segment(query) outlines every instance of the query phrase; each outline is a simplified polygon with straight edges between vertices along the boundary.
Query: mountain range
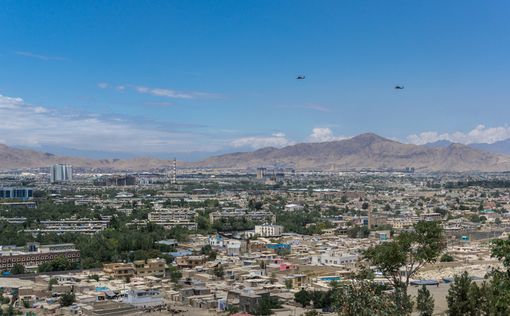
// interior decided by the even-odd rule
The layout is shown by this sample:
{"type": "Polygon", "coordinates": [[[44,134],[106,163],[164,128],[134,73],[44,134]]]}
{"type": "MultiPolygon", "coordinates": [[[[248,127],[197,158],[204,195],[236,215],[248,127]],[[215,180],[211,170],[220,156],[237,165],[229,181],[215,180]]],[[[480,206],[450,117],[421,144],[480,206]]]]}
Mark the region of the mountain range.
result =
{"type": "MultiPolygon", "coordinates": [[[[245,169],[261,167],[287,167],[303,170],[382,170],[413,168],[417,171],[451,171],[456,172],[479,171],[485,172],[500,171],[510,171],[510,156],[493,153],[460,144],[448,143],[420,145],[405,144],[370,133],[366,133],[344,140],[316,143],[301,143],[281,148],[268,147],[249,152],[241,152],[225,154],[208,158],[204,160],[192,163],[178,163],[183,167],[191,167],[245,169]]],[[[28,149],[19,149],[0,144],[0,169],[47,167],[55,163],[70,163],[74,166],[92,169],[147,170],[159,168],[171,168],[173,161],[145,157],[129,159],[103,159],[99,160],[77,157],[69,157],[59,156],[48,153],[43,153],[28,149]]]]}
{"type": "MultiPolygon", "coordinates": [[[[497,154],[510,155],[510,139],[506,139],[492,143],[473,143],[466,145],[472,148],[489,152],[497,154]]],[[[438,140],[438,141],[430,143],[423,145],[430,148],[445,148],[455,143],[447,140],[438,140]]]]}
{"type": "Polygon", "coordinates": [[[402,143],[384,138],[371,133],[365,133],[346,140],[317,143],[302,143],[281,148],[263,148],[253,152],[228,154],[209,158],[197,164],[204,167],[231,168],[241,168],[283,166],[301,169],[344,170],[355,170],[370,169],[375,170],[413,168],[418,171],[454,171],[458,172],[471,171],[505,171],[510,170],[510,157],[491,153],[472,148],[461,144],[450,144],[445,147],[436,148],[402,143]]]}
{"type": "Polygon", "coordinates": [[[59,156],[49,153],[44,153],[29,149],[23,149],[15,148],[0,144],[0,170],[24,168],[34,168],[47,167],[53,164],[62,163],[69,163],[76,167],[91,169],[98,169],[105,170],[109,169],[124,170],[147,170],[159,168],[171,168],[174,161],[157,159],[146,157],[142,157],[123,160],[119,159],[94,159],[79,157],[59,156]]]}

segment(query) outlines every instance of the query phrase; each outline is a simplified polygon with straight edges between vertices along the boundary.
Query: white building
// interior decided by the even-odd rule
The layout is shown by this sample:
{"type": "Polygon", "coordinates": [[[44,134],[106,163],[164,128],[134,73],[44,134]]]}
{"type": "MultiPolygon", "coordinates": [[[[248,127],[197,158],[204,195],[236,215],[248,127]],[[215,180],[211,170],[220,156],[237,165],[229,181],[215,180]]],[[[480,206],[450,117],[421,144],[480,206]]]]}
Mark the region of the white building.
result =
{"type": "Polygon", "coordinates": [[[330,252],[326,252],[319,254],[311,256],[311,265],[318,266],[338,266],[350,264],[355,264],[358,260],[358,255],[354,254],[338,252],[328,251],[330,252]]]}
{"type": "Polygon", "coordinates": [[[277,237],[282,235],[283,231],[283,226],[279,225],[256,225],[255,228],[255,234],[264,237],[277,237]]]}
{"type": "Polygon", "coordinates": [[[68,164],[55,164],[50,167],[50,179],[51,183],[63,182],[72,181],[73,179],[73,174],[72,165],[68,164]]]}
{"type": "Polygon", "coordinates": [[[295,211],[300,211],[304,209],[304,206],[297,204],[288,204],[286,205],[285,206],[284,211],[294,212],[295,211]]]}
{"type": "Polygon", "coordinates": [[[101,231],[105,229],[109,226],[109,220],[99,220],[81,219],[76,220],[54,220],[40,221],[42,228],[24,230],[25,232],[35,234],[46,233],[50,233],[63,234],[67,232],[89,234],[93,234],[101,231]]]}
{"type": "Polygon", "coordinates": [[[241,241],[237,240],[227,240],[226,245],[227,251],[227,255],[230,256],[240,256],[241,254],[241,241]]]}
{"type": "Polygon", "coordinates": [[[159,290],[155,289],[129,289],[122,300],[123,303],[127,303],[139,308],[143,308],[148,307],[162,305],[164,305],[163,296],[159,290]]]}
{"type": "Polygon", "coordinates": [[[195,218],[196,214],[195,210],[181,209],[177,209],[173,210],[169,210],[150,212],[148,215],[148,220],[152,222],[178,221],[191,221],[195,218]]]}

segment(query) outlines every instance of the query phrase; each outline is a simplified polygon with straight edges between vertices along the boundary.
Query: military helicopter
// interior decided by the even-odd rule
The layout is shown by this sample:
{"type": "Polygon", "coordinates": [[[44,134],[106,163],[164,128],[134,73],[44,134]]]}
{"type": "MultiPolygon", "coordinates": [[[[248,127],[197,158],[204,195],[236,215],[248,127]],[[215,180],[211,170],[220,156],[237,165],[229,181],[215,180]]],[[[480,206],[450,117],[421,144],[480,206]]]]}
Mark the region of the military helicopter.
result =
{"type": "Polygon", "coordinates": [[[400,90],[404,89],[404,86],[397,85],[396,87],[395,85],[395,89],[400,90]]]}
{"type": "Polygon", "coordinates": [[[295,78],[298,80],[304,80],[305,78],[305,76],[304,75],[300,75],[295,78]]]}

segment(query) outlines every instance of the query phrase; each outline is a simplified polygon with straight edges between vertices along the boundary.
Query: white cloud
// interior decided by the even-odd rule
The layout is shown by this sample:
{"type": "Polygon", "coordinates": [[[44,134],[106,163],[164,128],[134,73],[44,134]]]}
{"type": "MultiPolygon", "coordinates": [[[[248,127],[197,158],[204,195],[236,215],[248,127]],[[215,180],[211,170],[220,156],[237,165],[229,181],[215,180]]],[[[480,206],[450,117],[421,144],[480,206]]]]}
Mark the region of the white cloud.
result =
{"type": "Polygon", "coordinates": [[[33,108],[34,112],[37,113],[45,113],[49,112],[48,109],[45,108],[40,106],[37,106],[33,108]]]}
{"type": "Polygon", "coordinates": [[[326,113],[331,111],[330,109],[324,106],[317,104],[308,104],[310,105],[305,105],[304,108],[313,110],[321,112],[326,112],[326,113]]]}
{"type": "Polygon", "coordinates": [[[58,56],[50,56],[38,54],[33,53],[24,51],[19,51],[15,53],[20,56],[32,58],[46,61],[51,60],[62,61],[67,60],[66,58],[58,56]]]}
{"type": "Polygon", "coordinates": [[[147,93],[156,96],[172,98],[192,99],[194,97],[190,94],[186,93],[178,92],[174,90],[158,88],[137,87],[136,90],[141,93],[147,93]]]}
{"type": "Polygon", "coordinates": [[[458,131],[451,133],[440,133],[433,131],[423,132],[419,134],[412,134],[407,137],[407,142],[420,145],[441,140],[447,140],[456,143],[468,144],[475,143],[492,143],[510,138],[510,127],[506,126],[494,127],[487,127],[483,125],[479,125],[467,133],[458,131]]]}
{"type": "Polygon", "coordinates": [[[210,99],[222,97],[220,95],[211,93],[192,91],[194,92],[187,92],[177,91],[172,89],[160,88],[156,88],[144,86],[122,85],[124,84],[113,86],[107,83],[103,82],[96,85],[100,88],[103,89],[111,88],[121,92],[129,88],[141,94],[148,94],[153,96],[169,98],[180,99],[210,99]]]}
{"type": "Polygon", "coordinates": [[[167,153],[201,151],[214,151],[222,149],[226,142],[216,139],[207,139],[200,133],[196,131],[190,131],[191,127],[178,127],[179,129],[171,130],[156,125],[152,122],[144,122],[140,120],[132,120],[124,118],[109,118],[96,114],[76,114],[63,112],[44,107],[27,104],[22,98],[15,98],[0,95],[0,117],[10,119],[3,120],[0,129],[1,141],[9,145],[16,145],[36,147],[40,146],[51,145],[84,150],[94,150],[112,152],[152,153],[151,152],[167,153]]]}
{"type": "Polygon", "coordinates": [[[12,98],[14,97],[9,97],[1,95],[0,96],[0,108],[14,108],[22,105],[23,103],[23,99],[18,97],[12,98]]]}
{"type": "Polygon", "coordinates": [[[294,143],[288,139],[284,133],[278,132],[279,133],[274,133],[270,136],[257,136],[245,137],[236,139],[231,142],[231,146],[236,147],[249,147],[253,149],[257,149],[265,147],[281,147],[288,146],[294,143]]]}
{"type": "Polygon", "coordinates": [[[170,89],[160,88],[153,88],[142,86],[133,86],[134,90],[140,93],[145,94],[149,94],[154,96],[171,98],[184,99],[210,98],[216,98],[220,96],[218,95],[209,93],[201,92],[182,92],[170,89]]]}
{"type": "Polygon", "coordinates": [[[307,139],[308,142],[324,142],[340,140],[346,139],[348,137],[340,136],[335,136],[330,128],[325,128],[317,127],[312,129],[312,133],[307,139]]]}

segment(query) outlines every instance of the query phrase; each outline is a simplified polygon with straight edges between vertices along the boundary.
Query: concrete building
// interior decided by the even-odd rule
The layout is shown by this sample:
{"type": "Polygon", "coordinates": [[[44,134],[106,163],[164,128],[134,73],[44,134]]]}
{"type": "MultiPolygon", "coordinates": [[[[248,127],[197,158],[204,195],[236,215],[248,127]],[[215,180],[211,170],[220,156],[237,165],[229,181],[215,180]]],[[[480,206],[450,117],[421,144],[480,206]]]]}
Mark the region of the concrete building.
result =
{"type": "Polygon", "coordinates": [[[300,289],[304,287],[308,279],[305,274],[291,274],[284,277],[284,281],[287,285],[288,283],[292,289],[300,289]]]}
{"type": "Polygon", "coordinates": [[[99,186],[127,186],[136,185],[137,183],[137,177],[132,175],[115,175],[111,176],[103,176],[94,180],[94,185],[99,186]]]}
{"type": "Polygon", "coordinates": [[[159,306],[164,304],[164,298],[162,293],[157,289],[130,289],[122,299],[122,302],[132,305],[138,308],[144,308],[154,306],[159,306]]]}
{"type": "Polygon", "coordinates": [[[59,234],[63,234],[67,232],[79,233],[86,234],[94,234],[101,231],[105,229],[109,226],[109,220],[97,220],[81,219],[79,220],[68,220],[52,221],[54,220],[41,221],[42,228],[28,230],[24,230],[25,232],[35,234],[54,233],[59,234]]]}
{"type": "Polygon", "coordinates": [[[196,212],[192,210],[180,209],[172,210],[150,212],[148,215],[148,220],[152,222],[156,222],[177,221],[191,221],[195,218],[196,212]]]}
{"type": "Polygon", "coordinates": [[[219,220],[226,219],[244,219],[261,222],[275,222],[276,218],[274,214],[268,211],[261,210],[255,211],[250,211],[246,209],[224,209],[221,211],[211,212],[209,215],[211,223],[213,223],[219,220]]]}
{"type": "Polygon", "coordinates": [[[444,218],[443,217],[440,213],[431,212],[433,213],[429,213],[421,214],[420,219],[426,221],[440,221],[444,218]]]}
{"type": "Polygon", "coordinates": [[[198,228],[198,224],[195,222],[190,221],[186,221],[174,220],[175,221],[170,221],[154,222],[157,224],[162,226],[166,229],[171,229],[175,227],[180,227],[185,228],[189,230],[195,230],[198,228]]]}
{"type": "Polygon", "coordinates": [[[163,278],[165,275],[166,263],[165,259],[156,258],[154,259],[148,259],[147,261],[141,260],[134,261],[134,266],[136,271],[136,275],[141,276],[154,276],[163,278]]]}
{"type": "Polygon", "coordinates": [[[358,260],[358,254],[353,254],[338,252],[330,251],[319,254],[311,256],[311,265],[318,266],[338,266],[350,264],[355,264],[358,260]]]}
{"type": "MultiPolygon", "coordinates": [[[[30,201],[30,202],[25,201],[21,201],[19,202],[4,202],[0,203],[0,206],[10,207],[17,208],[24,208],[33,209],[37,208],[37,206],[36,202],[34,202],[30,201]]],[[[29,199],[31,198],[30,196],[29,199]]]]}
{"type": "Polygon", "coordinates": [[[193,268],[197,266],[201,266],[207,262],[207,257],[202,255],[200,256],[185,256],[176,258],[176,263],[178,267],[183,268],[193,268]]]}
{"type": "Polygon", "coordinates": [[[114,278],[125,278],[123,279],[129,278],[135,275],[136,272],[134,264],[130,263],[111,263],[107,264],[103,264],[103,271],[105,274],[114,278]]]}
{"type": "Polygon", "coordinates": [[[166,262],[164,259],[156,258],[155,259],[141,260],[134,261],[133,263],[111,263],[103,265],[103,271],[105,274],[114,278],[121,278],[125,279],[134,276],[150,276],[161,277],[161,278],[165,276],[166,262]]]}
{"type": "Polygon", "coordinates": [[[177,210],[159,211],[148,213],[148,220],[151,222],[162,226],[166,229],[170,229],[176,227],[181,227],[185,228],[189,230],[197,230],[197,223],[193,221],[196,213],[192,210],[187,210],[179,209],[177,210]]]}
{"type": "Polygon", "coordinates": [[[73,172],[72,165],[68,164],[55,164],[50,167],[50,182],[52,183],[56,183],[72,181],[73,179],[73,172]]]}
{"type": "Polygon", "coordinates": [[[44,263],[49,262],[60,256],[63,256],[71,262],[80,262],[80,251],[76,249],[74,244],[62,244],[42,245],[35,243],[28,243],[25,247],[5,246],[0,246],[0,270],[9,270],[16,264],[22,265],[27,269],[35,269],[40,265],[44,263]]]}
{"type": "Polygon", "coordinates": [[[17,187],[9,187],[7,188],[0,188],[0,199],[14,199],[21,200],[25,201],[31,199],[33,196],[33,189],[31,188],[17,187]]]}
{"type": "Polygon", "coordinates": [[[282,235],[284,230],[282,225],[256,225],[255,228],[255,234],[264,237],[278,237],[282,235]]]}
{"type": "Polygon", "coordinates": [[[18,225],[26,223],[27,219],[26,217],[12,217],[8,218],[4,217],[0,217],[0,221],[4,221],[10,224],[14,224],[18,225]]]}
{"type": "Polygon", "coordinates": [[[135,306],[128,304],[119,302],[111,301],[100,301],[98,302],[94,302],[89,305],[85,305],[80,311],[83,315],[94,316],[104,316],[106,315],[110,316],[119,315],[134,315],[139,313],[135,306]]]}
{"type": "Polygon", "coordinates": [[[304,210],[304,206],[297,204],[287,204],[286,206],[285,204],[284,210],[290,212],[299,211],[304,210]]]}
{"type": "Polygon", "coordinates": [[[256,177],[256,179],[260,179],[258,180],[264,179],[267,169],[265,168],[257,168],[256,177]]]}

